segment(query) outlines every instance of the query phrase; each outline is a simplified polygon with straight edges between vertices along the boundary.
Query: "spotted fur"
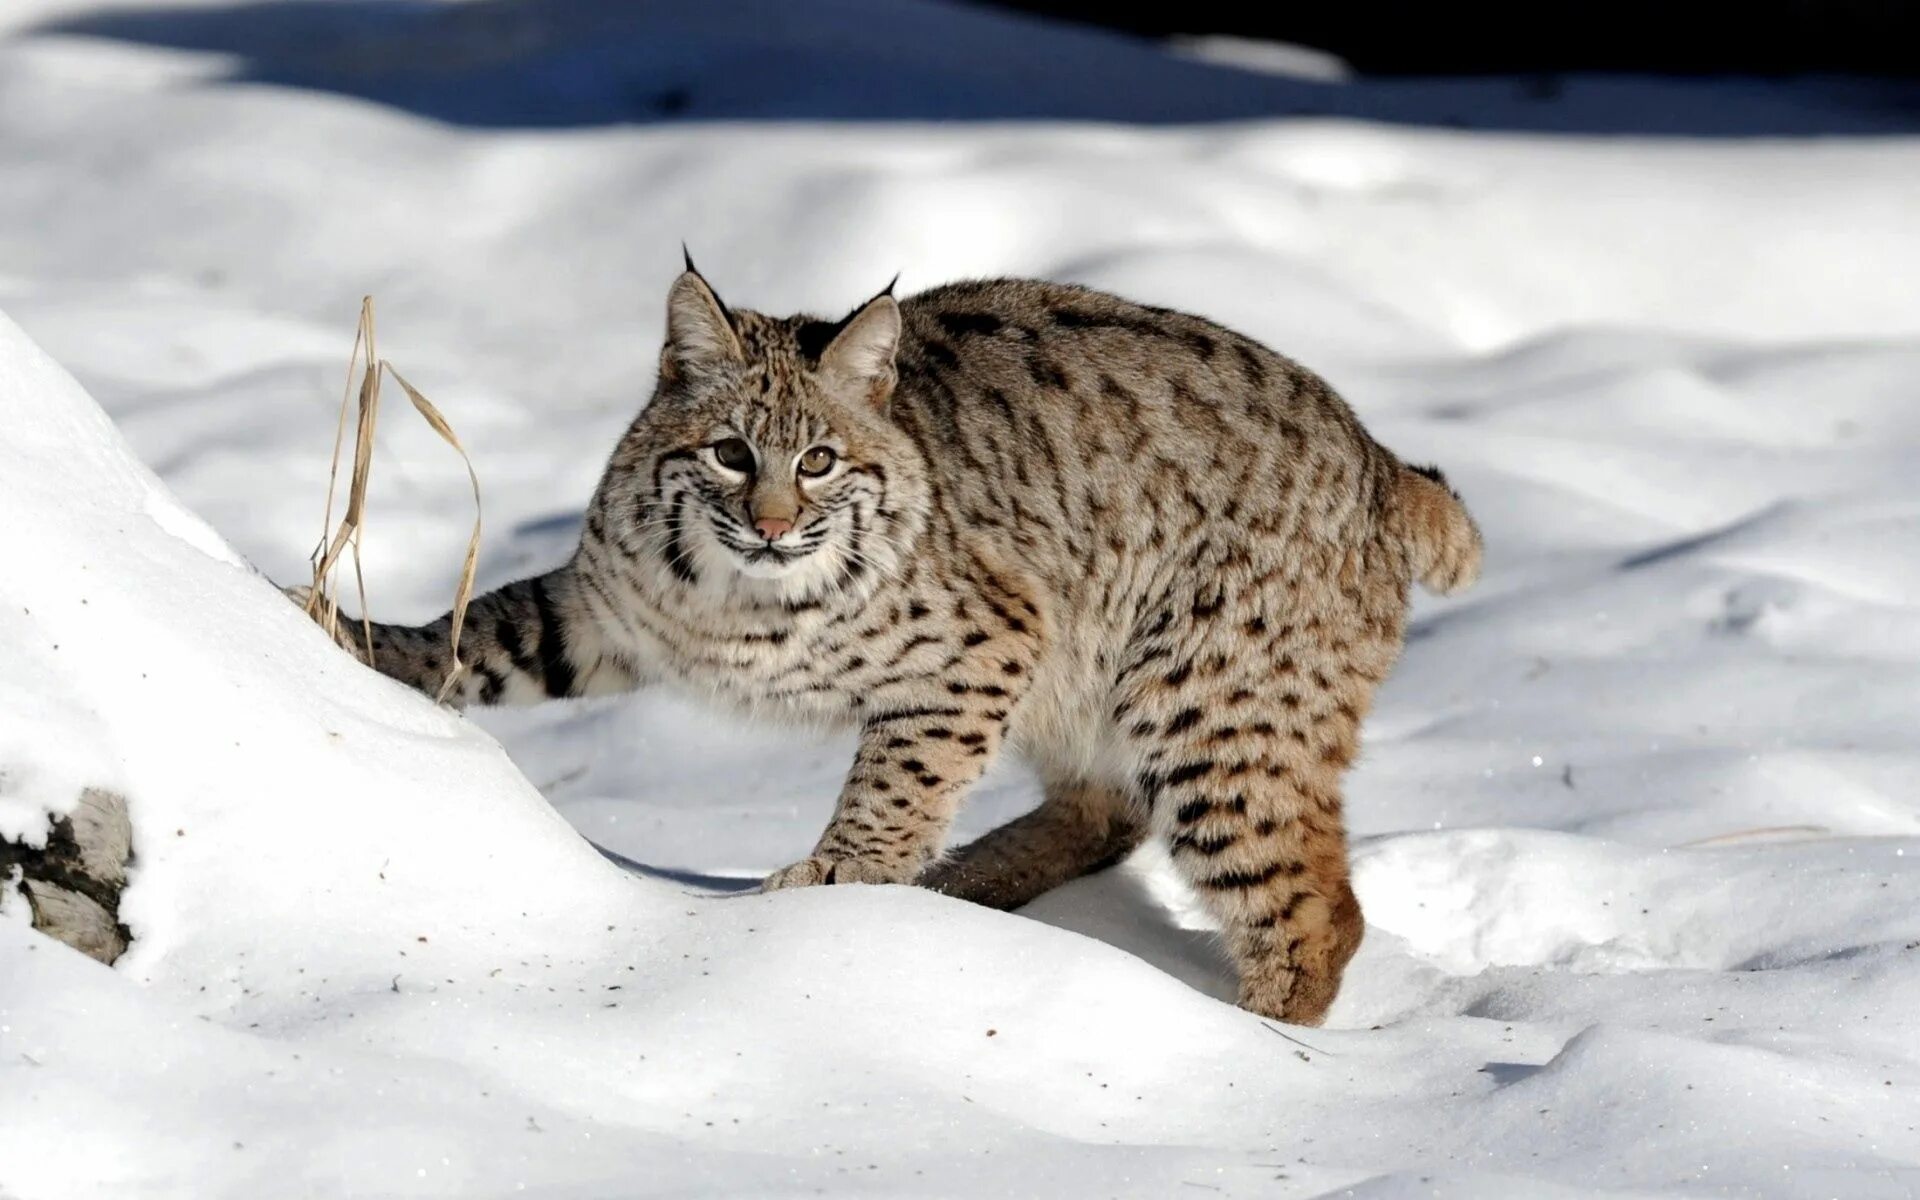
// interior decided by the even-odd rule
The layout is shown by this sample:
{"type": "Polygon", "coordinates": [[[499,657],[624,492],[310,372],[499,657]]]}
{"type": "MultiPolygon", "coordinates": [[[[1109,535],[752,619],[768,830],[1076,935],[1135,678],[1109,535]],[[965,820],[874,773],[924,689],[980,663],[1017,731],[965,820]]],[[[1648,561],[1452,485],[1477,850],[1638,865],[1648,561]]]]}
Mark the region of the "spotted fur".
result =
{"type": "MultiPolygon", "coordinates": [[[[616,447],[568,564],[477,599],[469,611],[456,703],[515,703],[673,683],[749,711],[782,713],[858,729],[861,740],[830,823],[809,855],[768,877],[765,887],[910,880],[1007,908],[1157,838],[1223,925],[1247,1008],[1300,1023],[1321,1020],[1364,928],[1349,879],[1339,783],[1359,749],[1361,720],[1401,648],[1411,582],[1448,590],[1472,582],[1481,555],[1478,530],[1436,471],[1401,464],[1318,376],[1246,338],[1203,320],[1071,286],[1008,280],[951,284],[899,302],[883,293],[838,323],[728,309],[690,266],[670,292],[668,334],[654,395],[616,447]],[[1038,767],[1048,791],[1037,811],[942,859],[940,846],[956,808],[993,758],[1010,744],[1038,767]]],[[[374,625],[377,668],[433,694],[449,669],[445,620],[420,628],[374,625]]]]}

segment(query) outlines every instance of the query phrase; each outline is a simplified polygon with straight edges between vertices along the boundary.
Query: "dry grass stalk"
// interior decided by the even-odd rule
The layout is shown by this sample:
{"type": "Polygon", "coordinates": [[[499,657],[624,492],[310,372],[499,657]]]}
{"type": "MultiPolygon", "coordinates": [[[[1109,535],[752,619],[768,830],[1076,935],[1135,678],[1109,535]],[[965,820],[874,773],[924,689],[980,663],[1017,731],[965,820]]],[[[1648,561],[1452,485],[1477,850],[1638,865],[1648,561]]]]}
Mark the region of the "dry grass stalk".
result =
{"type": "Polygon", "coordinates": [[[1803,824],[1751,828],[1704,837],[1681,843],[1675,848],[1696,848],[1764,838],[1783,840],[1814,840],[1832,836],[1832,830],[1826,826],[1803,824]]]}
{"type": "Polygon", "coordinates": [[[454,599],[450,633],[452,665],[438,695],[443,702],[466,668],[459,658],[459,644],[475,581],[482,529],[480,487],[472,462],[453,429],[436,407],[377,353],[373,302],[370,296],[363,299],[356,336],[348,365],[330,471],[322,537],[312,557],[313,576],[305,611],[333,637],[339,637],[339,607],[332,577],[344,555],[352,559],[367,659],[372,661],[372,635],[360,556],[382,378],[391,374],[428,425],[462,456],[472,486],[476,515],[454,599]],[[354,374],[360,370],[353,462],[345,512],[336,528],[333,514],[349,407],[355,394],[354,374]]]}

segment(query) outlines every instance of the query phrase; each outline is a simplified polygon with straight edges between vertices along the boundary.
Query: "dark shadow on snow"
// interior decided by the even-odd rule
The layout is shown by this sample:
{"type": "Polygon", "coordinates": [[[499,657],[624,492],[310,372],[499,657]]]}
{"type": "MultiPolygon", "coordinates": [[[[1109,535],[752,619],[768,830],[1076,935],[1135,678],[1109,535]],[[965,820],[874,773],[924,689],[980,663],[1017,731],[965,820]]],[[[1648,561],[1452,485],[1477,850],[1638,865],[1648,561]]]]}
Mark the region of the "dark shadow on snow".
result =
{"type": "Polygon", "coordinates": [[[749,892],[758,887],[762,877],[707,874],[688,869],[656,866],[640,862],[589,840],[589,844],[605,858],[629,873],[665,882],[677,884],[703,893],[724,894],[749,892]]]}
{"type": "MultiPolygon", "coordinates": [[[[1231,1002],[1235,994],[1236,975],[1216,933],[1181,928],[1136,875],[1116,868],[1073,882],[1041,897],[1015,915],[1088,936],[1127,952],[1205,994],[1231,1002]]],[[[643,863],[591,842],[606,859],[632,874],[678,885],[703,896],[736,896],[754,893],[760,882],[760,876],[719,875],[643,863]]]]}
{"type": "Polygon", "coordinates": [[[331,92],[385,104],[448,123],[487,127],[593,126],[676,121],[895,121],[1094,120],[1153,124],[1286,117],[1352,117],[1407,124],[1553,132],[1714,136],[1901,133],[1920,128],[1920,83],[1887,79],[1824,77],[1783,82],[1592,76],[1389,78],[1324,83],[1197,61],[1144,38],[996,10],[918,0],[487,0],[450,4],[403,0],[291,0],[199,8],[110,9],[49,22],[34,33],[94,37],[231,56],[233,81],[331,92]]]}

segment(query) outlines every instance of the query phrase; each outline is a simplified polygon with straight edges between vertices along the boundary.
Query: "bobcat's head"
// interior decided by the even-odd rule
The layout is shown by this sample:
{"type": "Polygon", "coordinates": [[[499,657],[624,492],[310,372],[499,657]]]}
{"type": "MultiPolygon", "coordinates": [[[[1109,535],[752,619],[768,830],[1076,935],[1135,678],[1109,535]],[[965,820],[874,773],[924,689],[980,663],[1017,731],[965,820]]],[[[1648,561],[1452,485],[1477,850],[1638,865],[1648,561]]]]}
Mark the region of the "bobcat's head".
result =
{"type": "Polygon", "coordinates": [[[626,510],[640,526],[632,542],[679,586],[757,594],[792,602],[847,594],[865,596],[894,574],[926,517],[926,463],[917,445],[888,417],[902,317],[890,287],[836,323],[805,317],[774,318],[728,308],[690,263],[669,292],[667,329],[654,396],[628,433],[615,462],[628,469],[626,510]]]}

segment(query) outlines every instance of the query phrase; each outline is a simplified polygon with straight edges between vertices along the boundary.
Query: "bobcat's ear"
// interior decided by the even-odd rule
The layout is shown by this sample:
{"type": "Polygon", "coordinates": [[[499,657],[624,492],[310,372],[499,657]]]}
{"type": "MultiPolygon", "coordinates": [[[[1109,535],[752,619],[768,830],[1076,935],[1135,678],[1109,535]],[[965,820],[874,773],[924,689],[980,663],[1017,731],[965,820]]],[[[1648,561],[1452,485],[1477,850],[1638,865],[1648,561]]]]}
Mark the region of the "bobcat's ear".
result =
{"type": "Polygon", "coordinates": [[[892,393],[896,380],[895,358],[902,328],[900,312],[890,284],[887,290],[874,297],[845,320],[836,336],[820,354],[821,373],[835,382],[859,393],[876,407],[884,406],[892,393]]]}
{"type": "Polygon", "coordinates": [[[727,307],[692,265],[689,258],[687,268],[672,285],[667,303],[667,331],[662,353],[661,372],[669,380],[688,368],[745,359],[727,307]]]}

